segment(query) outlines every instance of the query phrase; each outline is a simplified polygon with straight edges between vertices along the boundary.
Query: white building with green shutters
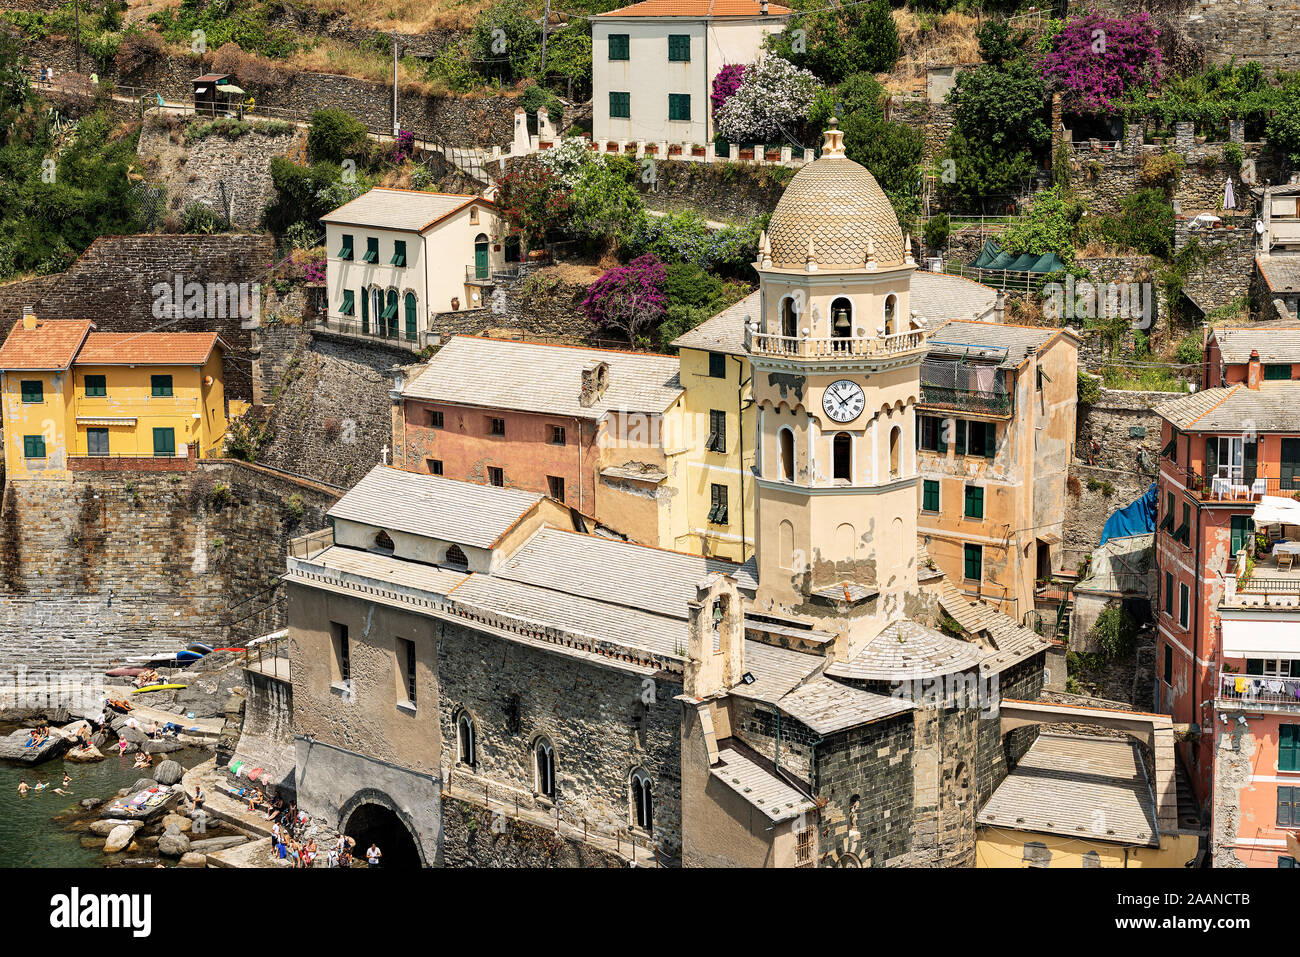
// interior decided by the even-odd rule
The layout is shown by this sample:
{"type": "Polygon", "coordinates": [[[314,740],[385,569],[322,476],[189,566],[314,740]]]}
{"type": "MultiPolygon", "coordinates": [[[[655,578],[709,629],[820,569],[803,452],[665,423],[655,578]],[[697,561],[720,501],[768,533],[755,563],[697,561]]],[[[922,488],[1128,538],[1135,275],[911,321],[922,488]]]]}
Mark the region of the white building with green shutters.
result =
{"type": "MultiPolygon", "coordinates": [[[[418,349],[425,345],[431,315],[486,306],[493,279],[507,263],[507,242],[497,206],[480,196],[437,193],[377,187],[322,217],[327,243],[327,293],[326,328],[347,334],[391,339],[418,349]]],[[[518,259],[517,245],[510,243],[514,261],[518,259]]]]}
{"type": "Polygon", "coordinates": [[[715,134],[709,105],[713,79],[725,65],[753,63],[761,53],[766,35],[783,31],[790,9],[760,0],[646,0],[592,17],[593,141],[707,146],[715,134]]]}

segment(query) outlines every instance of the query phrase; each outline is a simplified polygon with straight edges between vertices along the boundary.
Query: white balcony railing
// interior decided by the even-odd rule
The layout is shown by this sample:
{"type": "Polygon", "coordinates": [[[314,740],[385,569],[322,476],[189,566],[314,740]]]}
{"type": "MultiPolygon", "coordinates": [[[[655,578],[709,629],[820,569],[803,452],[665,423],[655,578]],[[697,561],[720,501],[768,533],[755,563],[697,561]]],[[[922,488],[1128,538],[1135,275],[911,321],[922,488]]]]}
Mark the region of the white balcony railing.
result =
{"type": "Polygon", "coordinates": [[[1226,672],[1221,672],[1219,696],[1223,700],[1237,701],[1247,704],[1267,705],[1300,709],[1300,678],[1263,676],[1226,672]]]}
{"type": "Polygon", "coordinates": [[[746,347],[751,354],[818,359],[888,356],[926,349],[924,330],[917,330],[877,337],[859,337],[851,336],[818,338],[780,335],[758,332],[746,328],[746,347]]]}

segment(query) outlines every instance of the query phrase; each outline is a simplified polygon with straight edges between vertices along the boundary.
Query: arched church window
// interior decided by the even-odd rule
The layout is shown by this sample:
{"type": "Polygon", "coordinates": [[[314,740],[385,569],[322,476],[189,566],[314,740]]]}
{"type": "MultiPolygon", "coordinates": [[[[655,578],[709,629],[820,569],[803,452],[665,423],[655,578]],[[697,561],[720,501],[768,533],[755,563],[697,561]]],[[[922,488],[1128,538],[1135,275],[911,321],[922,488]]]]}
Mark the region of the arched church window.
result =
{"type": "Polygon", "coordinates": [[[476,765],[475,742],[475,730],[473,720],[467,712],[462,711],[457,722],[457,740],[458,760],[462,763],[472,767],[476,765]]]}
{"type": "Polygon", "coordinates": [[[451,544],[446,551],[445,560],[446,564],[464,567],[468,567],[468,561],[466,553],[457,544],[451,544]]]}
{"type": "Polygon", "coordinates": [[[636,827],[646,830],[651,830],[653,821],[653,799],[650,778],[642,769],[638,768],[633,771],[630,782],[631,786],[632,820],[636,827]]]}
{"type": "Polygon", "coordinates": [[[890,477],[895,478],[899,477],[901,468],[901,429],[898,425],[891,428],[889,445],[890,467],[890,477]]]}
{"type": "Polygon", "coordinates": [[[852,335],[852,303],[847,297],[838,297],[833,302],[831,308],[831,336],[836,337],[848,337],[852,335]]]}
{"type": "Polygon", "coordinates": [[[833,479],[837,481],[851,482],[852,477],[852,464],[851,460],[852,444],[850,435],[844,431],[835,435],[833,442],[833,479]]]}
{"type": "Polygon", "coordinates": [[[536,793],[553,799],[555,795],[555,760],[553,747],[547,739],[541,737],[535,744],[533,749],[534,759],[534,788],[536,793]]]}
{"type": "Polygon", "coordinates": [[[389,554],[393,553],[395,547],[392,538],[386,531],[381,530],[374,536],[374,548],[379,551],[389,554]]]}
{"type": "Polygon", "coordinates": [[[791,297],[786,297],[781,304],[781,336],[793,338],[798,336],[798,314],[795,300],[791,297]]]}
{"type": "Polygon", "coordinates": [[[897,311],[897,295],[891,294],[886,297],[884,307],[884,322],[886,335],[892,335],[899,331],[897,327],[896,315],[897,311]]]}
{"type": "Polygon", "coordinates": [[[794,459],[795,453],[793,432],[789,429],[782,429],[780,433],[780,463],[781,477],[786,481],[794,482],[794,459]]]}

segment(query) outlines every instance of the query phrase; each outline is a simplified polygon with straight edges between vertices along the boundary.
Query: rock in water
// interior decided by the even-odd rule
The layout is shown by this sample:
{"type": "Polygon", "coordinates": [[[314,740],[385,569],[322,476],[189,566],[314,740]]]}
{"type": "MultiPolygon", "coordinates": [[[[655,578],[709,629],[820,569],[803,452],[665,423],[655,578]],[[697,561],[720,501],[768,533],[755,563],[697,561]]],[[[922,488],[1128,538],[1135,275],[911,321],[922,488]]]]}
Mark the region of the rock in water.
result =
{"type": "Polygon", "coordinates": [[[160,763],[156,769],[154,775],[154,781],[162,784],[169,785],[177,783],[182,777],[184,770],[176,761],[171,760],[167,760],[160,763]]]}
{"type": "Polygon", "coordinates": [[[140,791],[154,786],[156,782],[151,778],[140,778],[132,785],[128,793],[136,793],[140,791]]]}
{"type": "Polygon", "coordinates": [[[182,833],[179,827],[174,824],[168,828],[159,841],[158,846],[159,853],[173,857],[180,857],[190,850],[190,842],[188,837],[182,833]]]}
{"type": "Polygon", "coordinates": [[[183,854],[180,859],[177,866],[191,868],[202,868],[206,867],[206,855],[202,853],[190,851],[183,854]]]}
{"type": "Polygon", "coordinates": [[[183,833],[190,832],[192,825],[191,820],[177,813],[169,813],[162,819],[162,825],[165,831],[170,829],[174,825],[183,833]]]}
{"type": "Polygon", "coordinates": [[[94,821],[89,824],[88,830],[97,835],[107,836],[120,827],[127,827],[133,833],[142,826],[142,822],[110,818],[94,821]]]}
{"type": "Polygon", "coordinates": [[[104,754],[97,748],[93,745],[83,747],[70,749],[63,758],[67,761],[83,763],[98,761],[104,759],[104,754]]]}
{"type": "Polygon", "coordinates": [[[125,849],[132,841],[136,829],[128,825],[118,825],[109,833],[104,846],[105,853],[113,853],[125,849]]]}
{"type": "Polygon", "coordinates": [[[92,810],[98,807],[104,803],[102,799],[94,798],[87,798],[80,801],[79,804],[83,809],[92,810]]]}

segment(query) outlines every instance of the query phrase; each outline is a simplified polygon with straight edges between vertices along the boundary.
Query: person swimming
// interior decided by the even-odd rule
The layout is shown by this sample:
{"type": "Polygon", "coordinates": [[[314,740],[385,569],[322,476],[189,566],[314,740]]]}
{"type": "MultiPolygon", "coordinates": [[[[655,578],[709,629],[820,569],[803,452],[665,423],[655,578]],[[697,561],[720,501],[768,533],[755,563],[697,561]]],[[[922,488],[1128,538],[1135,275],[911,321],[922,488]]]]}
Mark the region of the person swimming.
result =
{"type": "Polygon", "coordinates": [[[25,796],[30,789],[30,787],[23,778],[18,786],[17,790],[20,796],[25,796]]]}

